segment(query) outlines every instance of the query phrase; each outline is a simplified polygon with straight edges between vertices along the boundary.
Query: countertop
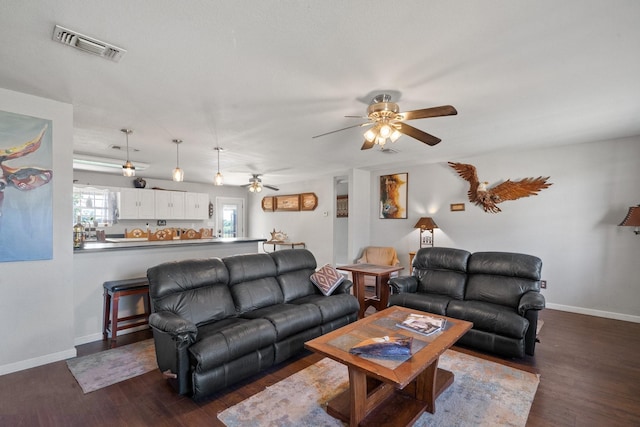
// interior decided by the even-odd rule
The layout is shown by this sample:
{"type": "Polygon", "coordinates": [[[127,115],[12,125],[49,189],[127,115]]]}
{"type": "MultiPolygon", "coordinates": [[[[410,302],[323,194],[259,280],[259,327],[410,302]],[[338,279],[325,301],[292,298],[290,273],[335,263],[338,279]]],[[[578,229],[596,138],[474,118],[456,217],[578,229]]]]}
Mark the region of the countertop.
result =
{"type": "Polygon", "coordinates": [[[201,245],[222,245],[239,243],[263,242],[267,240],[263,238],[212,238],[181,240],[177,239],[165,241],[150,241],[146,239],[128,238],[107,238],[105,242],[89,241],[85,242],[83,248],[79,249],[74,249],[74,254],[104,251],[116,251],[146,248],[150,249],[157,248],[163,248],[169,246],[175,247],[201,245]]]}

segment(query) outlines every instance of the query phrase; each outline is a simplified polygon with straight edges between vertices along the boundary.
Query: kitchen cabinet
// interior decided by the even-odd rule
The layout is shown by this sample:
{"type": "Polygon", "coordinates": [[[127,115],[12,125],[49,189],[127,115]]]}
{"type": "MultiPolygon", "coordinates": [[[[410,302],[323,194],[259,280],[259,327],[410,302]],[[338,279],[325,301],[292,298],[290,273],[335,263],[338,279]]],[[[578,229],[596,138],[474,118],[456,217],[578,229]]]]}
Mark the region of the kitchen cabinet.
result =
{"type": "Polygon", "coordinates": [[[119,219],[151,219],[155,218],[155,191],[153,190],[138,189],[132,188],[119,188],[119,219]]]}
{"type": "Polygon", "coordinates": [[[185,193],[183,192],[156,190],[155,193],[155,219],[185,219],[185,193]]]}
{"type": "Polygon", "coordinates": [[[185,195],[185,219],[205,220],[209,218],[209,211],[208,207],[209,203],[209,195],[205,193],[196,193],[187,192],[185,195]]]}

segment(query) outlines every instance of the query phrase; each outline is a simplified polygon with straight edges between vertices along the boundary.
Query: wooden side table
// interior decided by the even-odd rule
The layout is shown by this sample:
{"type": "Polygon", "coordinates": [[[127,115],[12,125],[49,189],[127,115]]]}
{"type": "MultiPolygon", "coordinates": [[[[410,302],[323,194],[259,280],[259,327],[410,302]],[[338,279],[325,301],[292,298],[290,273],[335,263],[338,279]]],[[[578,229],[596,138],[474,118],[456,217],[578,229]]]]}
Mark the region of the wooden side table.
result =
{"type": "Polygon", "coordinates": [[[409,271],[411,275],[412,267],[412,263],[415,256],[416,252],[409,252],[409,271]]]}
{"type": "Polygon", "coordinates": [[[354,293],[359,302],[360,308],[358,318],[363,318],[366,310],[369,306],[374,306],[378,312],[388,307],[389,291],[388,281],[391,273],[404,269],[400,266],[384,266],[372,264],[353,264],[336,267],[337,270],[348,271],[352,273],[354,285],[354,293]],[[380,294],[373,297],[366,297],[365,292],[365,276],[374,276],[376,281],[376,289],[380,289],[380,294]]]}

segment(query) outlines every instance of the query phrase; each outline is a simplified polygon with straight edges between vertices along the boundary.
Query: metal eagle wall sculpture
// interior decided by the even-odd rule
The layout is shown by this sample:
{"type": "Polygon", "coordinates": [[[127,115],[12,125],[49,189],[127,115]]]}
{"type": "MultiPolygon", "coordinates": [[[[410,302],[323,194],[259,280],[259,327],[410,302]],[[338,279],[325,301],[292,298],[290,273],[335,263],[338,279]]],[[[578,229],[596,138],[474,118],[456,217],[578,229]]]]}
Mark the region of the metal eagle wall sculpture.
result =
{"type": "Polygon", "coordinates": [[[553,184],[546,181],[551,177],[526,178],[516,181],[508,180],[490,188],[487,188],[488,182],[479,182],[477,175],[476,169],[473,165],[460,163],[448,162],[451,167],[456,170],[461,177],[470,183],[470,187],[468,191],[469,200],[479,206],[483,207],[485,212],[498,213],[502,210],[496,205],[504,201],[513,200],[534,195],[543,189],[547,188],[553,184]]]}

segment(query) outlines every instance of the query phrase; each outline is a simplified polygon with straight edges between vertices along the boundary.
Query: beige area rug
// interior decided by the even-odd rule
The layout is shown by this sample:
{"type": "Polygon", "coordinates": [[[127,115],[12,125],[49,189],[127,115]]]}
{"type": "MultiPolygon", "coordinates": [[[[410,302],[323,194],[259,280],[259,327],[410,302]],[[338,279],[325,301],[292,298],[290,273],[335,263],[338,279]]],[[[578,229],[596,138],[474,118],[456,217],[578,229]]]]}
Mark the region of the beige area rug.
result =
{"type": "MultiPolygon", "coordinates": [[[[440,359],[439,366],[455,373],[455,382],[436,400],[436,414],[424,413],[414,426],[524,426],[539,383],[539,375],[512,368],[454,351],[449,349],[440,359]]],[[[328,426],[343,427],[343,423],[325,413],[326,403],[348,387],[347,367],[326,357],[319,362],[285,379],[244,401],[218,414],[218,418],[229,427],[253,426],[270,427],[308,427],[328,426]]]]}
{"type": "Polygon", "coordinates": [[[89,355],[66,360],[68,367],[85,394],[145,373],[158,368],[155,355],[155,351],[153,339],[149,339],[135,343],[89,355]]]}

